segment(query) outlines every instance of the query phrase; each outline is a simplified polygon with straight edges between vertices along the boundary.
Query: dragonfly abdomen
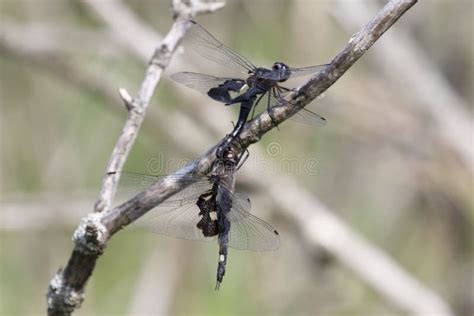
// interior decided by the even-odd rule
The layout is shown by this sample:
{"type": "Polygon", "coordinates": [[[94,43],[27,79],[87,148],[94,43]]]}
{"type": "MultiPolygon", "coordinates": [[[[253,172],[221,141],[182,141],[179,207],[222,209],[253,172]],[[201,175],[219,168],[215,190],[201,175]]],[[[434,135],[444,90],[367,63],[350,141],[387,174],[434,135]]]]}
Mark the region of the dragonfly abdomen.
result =
{"type": "Polygon", "coordinates": [[[196,203],[200,211],[199,214],[201,217],[200,221],[197,223],[196,227],[201,230],[205,237],[211,237],[216,236],[219,232],[217,217],[217,211],[215,205],[215,198],[211,195],[209,198],[209,193],[203,193],[198,199],[196,203]]]}

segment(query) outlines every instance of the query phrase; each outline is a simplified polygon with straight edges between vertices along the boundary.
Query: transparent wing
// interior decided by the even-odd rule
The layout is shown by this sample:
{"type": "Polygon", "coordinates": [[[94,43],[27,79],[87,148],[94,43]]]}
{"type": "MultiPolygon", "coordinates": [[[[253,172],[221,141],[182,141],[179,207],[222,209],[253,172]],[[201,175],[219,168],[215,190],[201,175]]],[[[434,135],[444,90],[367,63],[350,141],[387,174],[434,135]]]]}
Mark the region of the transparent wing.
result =
{"type": "MultiPolygon", "coordinates": [[[[323,117],[316,113],[306,108],[302,108],[302,109],[295,113],[290,119],[290,120],[304,124],[309,125],[314,125],[323,126],[327,124],[327,120],[323,117]]],[[[274,91],[270,91],[270,97],[271,101],[270,102],[271,106],[280,106],[288,104],[292,104],[288,101],[284,99],[284,95],[286,92],[279,95],[274,91]]]]}
{"type": "Polygon", "coordinates": [[[248,198],[239,194],[235,194],[233,200],[233,206],[227,217],[231,223],[229,235],[229,246],[236,249],[256,251],[266,251],[278,249],[280,245],[279,235],[274,227],[257,217],[249,213],[251,206],[248,198]]]}
{"type": "Polygon", "coordinates": [[[158,176],[154,176],[137,173],[127,172],[122,172],[119,186],[119,190],[127,199],[144,190],[159,181],[177,182],[188,186],[167,199],[135,221],[134,224],[148,229],[154,233],[161,234],[177,238],[205,241],[209,241],[216,238],[204,237],[201,231],[197,228],[197,224],[201,218],[199,214],[200,211],[196,204],[200,195],[210,190],[212,184],[209,177],[176,175],[158,176]]]}
{"type": "MultiPolygon", "coordinates": [[[[185,183],[189,182],[188,186],[139,218],[134,224],[148,229],[154,233],[165,235],[177,238],[202,241],[213,241],[216,237],[205,237],[197,226],[201,218],[199,209],[196,203],[199,196],[210,190],[212,183],[208,177],[185,177],[177,175],[161,176],[154,176],[128,172],[122,172],[119,189],[123,192],[133,193],[128,198],[152,185],[158,181],[180,181],[185,183]]],[[[258,251],[274,250],[279,247],[279,239],[278,232],[270,225],[264,221],[250,214],[251,204],[248,198],[239,194],[233,194],[233,207],[227,216],[231,224],[229,236],[229,246],[238,249],[258,251]]]]}
{"type": "Polygon", "coordinates": [[[330,64],[322,64],[324,65],[319,65],[307,67],[295,68],[290,68],[291,71],[290,78],[298,77],[300,76],[313,75],[321,71],[329,65],[330,64]]]}
{"type": "Polygon", "coordinates": [[[120,176],[120,180],[117,192],[117,201],[123,202],[131,198],[140,192],[143,191],[158,181],[179,183],[185,187],[184,189],[171,196],[160,204],[165,206],[177,208],[191,201],[196,201],[201,194],[209,189],[212,184],[210,181],[209,177],[189,175],[182,176],[178,174],[155,176],[131,172],[121,172],[120,176]]]}
{"type": "Polygon", "coordinates": [[[217,239],[214,237],[205,237],[200,229],[196,227],[201,218],[199,214],[200,211],[196,204],[196,201],[187,201],[189,202],[177,207],[172,204],[164,205],[153,209],[134,222],[136,225],[144,227],[155,233],[183,239],[203,241],[211,241],[217,239]]]}
{"type": "Polygon", "coordinates": [[[206,30],[196,22],[191,20],[192,25],[186,34],[193,45],[193,49],[200,55],[205,58],[217,63],[223,66],[246,75],[247,74],[254,71],[257,68],[246,58],[224,45],[206,30]]]}
{"type": "Polygon", "coordinates": [[[327,124],[327,120],[323,117],[316,113],[308,109],[304,108],[294,114],[290,119],[290,120],[304,124],[309,125],[318,125],[323,126],[327,124]]]}
{"type": "Polygon", "coordinates": [[[179,72],[181,73],[176,73],[170,76],[173,80],[185,86],[207,95],[208,91],[212,88],[217,87],[222,84],[229,80],[233,80],[233,78],[229,78],[217,77],[197,73],[189,72],[179,72]]]}

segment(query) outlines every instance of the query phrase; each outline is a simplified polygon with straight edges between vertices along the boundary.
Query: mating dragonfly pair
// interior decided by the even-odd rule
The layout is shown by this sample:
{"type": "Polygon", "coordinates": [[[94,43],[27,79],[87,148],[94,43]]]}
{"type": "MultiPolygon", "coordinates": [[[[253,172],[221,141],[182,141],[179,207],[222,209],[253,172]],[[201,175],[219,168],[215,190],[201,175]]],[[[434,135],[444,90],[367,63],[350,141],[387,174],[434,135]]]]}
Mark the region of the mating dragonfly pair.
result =
{"type": "MultiPolygon", "coordinates": [[[[279,84],[291,78],[318,73],[325,68],[327,64],[300,68],[293,68],[282,62],[275,62],[271,68],[257,67],[245,57],[224,45],[195,21],[189,20],[191,25],[187,33],[193,49],[201,56],[234,71],[235,76],[229,77],[218,77],[190,72],[182,72],[171,75],[172,79],[188,87],[205,94],[214,100],[229,105],[240,104],[240,110],[238,119],[233,131],[227,136],[226,140],[217,150],[217,154],[220,158],[226,147],[240,135],[251,111],[253,116],[257,105],[266,97],[267,111],[272,107],[286,105],[291,103],[285,99],[286,94],[292,90],[279,84]]],[[[303,108],[294,115],[294,119],[307,124],[326,125],[326,119],[307,109],[303,108]]],[[[269,110],[270,117],[276,126],[274,119],[269,110]]]]}
{"type": "MultiPolygon", "coordinates": [[[[250,213],[250,199],[234,191],[235,173],[242,158],[237,152],[234,145],[241,133],[251,111],[255,112],[255,108],[262,99],[266,97],[267,108],[289,104],[284,97],[291,89],[279,85],[290,78],[317,73],[327,65],[299,68],[292,68],[281,62],[274,63],[271,69],[257,67],[246,58],[225,46],[195,21],[187,21],[190,25],[187,35],[192,42],[194,50],[202,56],[238,72],[235,77],[219,77],[189,72],[183,72],[172,75],[172,79],[188,87],[203,93],[215,100],[228,105],[240,103],[240,113],[234,129],[217,148],[217,158],[209,176],[184,178],[186,188],[140,218],[138,222],[151,228],[153,232],[178,238],[208,241],[217,239],[219,246],[219,256],[216,289],[218,289],[224,276],[227,259],[228,247],[245,250],[262,251],[275,250],[280,246],[279,233],[269,224],[250,213]]],[[[124,173],[121,177],[128,187],[141,187],[148,186],[157,181],[158,177],[124,173]]],[[[326,119],[313,112],[304,108],[295,114],[297,119],[305,123],[325,125],[326,119]]],[[[183,182],[183,175],[178,175],[179,180],[183,182]]],[[[166,176],[172,180],[174,176],[166,176]]]]}

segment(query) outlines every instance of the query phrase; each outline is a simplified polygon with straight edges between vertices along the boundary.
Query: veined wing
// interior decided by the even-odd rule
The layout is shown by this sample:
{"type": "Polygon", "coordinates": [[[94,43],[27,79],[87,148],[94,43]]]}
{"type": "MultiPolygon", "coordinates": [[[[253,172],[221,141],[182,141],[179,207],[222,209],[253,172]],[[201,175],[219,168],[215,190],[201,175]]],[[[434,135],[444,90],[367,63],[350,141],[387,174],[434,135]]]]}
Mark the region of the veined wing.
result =
{"type": "Polygon", "coordinates": [[[246,75],[250,72],[252,72],[257,68],[249,60],[233,50],[224,45],[200,25],[196,21],[190,20],[191,26],[187,33],[193,45],[194,50],[203,57],[219,64],[233,70],[236,70],[241,73],[246,75]]]}
{"type": "Polygon", "coordinates": [[[300,76],[313,75],[321,71],[326,68],[329,64],[322,64],[324,65],[319,65],[306,67],[296,68],[290,68],[291,71],[290,78],[298,77],[300,76]]]}
{"type": "MultiPolygon", "coordinates": [[[[175,203],[165,203],[153,209],[137,220],[135,224],[146,228],[155,233],[182,239],[202,241],[215,241],[217,236],[209,237],[205,237],[197,225],[202,218],[199,214],[200,210],[196,203],[197,196],[195,200],[187,199],[179,201],[175,200],[175,203]]],[[[236,238],[234,243],[230,242],[230,246],[238,249],[261,250],[270,250],[267,245],[266,249],[262,249],[262,241],[259,236],[255,237],[251,234],[244,235],[240,230],[241,223],[236,223],[234,228],[234,223],[232,222],[230,236],[232,236],[233,231],[237,232],[236,236],[240,236],[238,240],[236,238]],[[247,247],[243,245],[244,241],[243,235],[252,240],[251,242],[246,242],[247,247]],[[254,249],[260,239],[260,249],[254,249]]],[[[255,218],[250,214],[238,210],[245,208],[250,208],[249,200],[237,194],[233,198],[236,208],[232,208],[230,213],[231,221],[239,222],[243,222],[252,232],[257,230],[251,225],[255,220],[260,221],[262,220],[255,218]]]]}
{"type": "Polygon", "coordinates": [[[308,109],[304,108],[302,108],[302,109],[295,113],[290,119],[296,122],[297,122],[308,125],[319,125],[323,126],[327,124],[327,120],[323,117],[316,113],[308,109]]]}
{"type": "Polygon", "coordinates": [[[149,175],[131,172],[120,172],[120,180],[117,193],[117,199],[122,202],[133,197],[135,195],[151,186],[159,181],[170,183],[171,182],[178,183],[186,187],[184,189],[171,196],[160,204],[169,208],[172,207],[176,208],[192,201],[196,201],[201,194],[209,189],[212,184],[210,181],[209,177],[204,176],[175,174],[158,176],[149,175]]]}
{"type": "MultiPolygon", "coordinates": [[[[297,122],[308,125],[316,125],[323,126],[327,124],[327,120],[323,117],[316,113],[306,108],[302,108],[293,115],[290,119],[297,122]]],[[[270,93],[270,102],[271,106],[276,106],[289,105],[293,107],[295,106],[290,102],[284,99],[284,95],[288,92],[278,92],[274,89],[268,93],[270,93]]]]}
{"type": "Polygon", "coordinates": [[[233,248],[242,250],[263,251],[275,250],[279,248],[280,244],[279,235],[276,229],[261,219],[249,213],[251,207],[250,200],[246,197],[237,193],[233,196],[233,205],[230,212],[226,215],[231,223],[229,235],[229,246],[233,248]]]}
{"type": "Polygon", "coordinates": [[[207,75],[191,72],[180,72],[174,74],[170,76],[173,80],[185,86],[207,95],[207,94],[211,88],[214,88],[219,86],[230,80],[241,80],[239,79],[218,77],[207,75]]]}
{"type": "Polygon", "coordinates": [[[197,224],[201,218],[199,209],[196,204],[199,197],[210,190],[212,183],[209,177],[204,176],[182,175],[152,176],[138,173],[122,172],[119,189],[123,196],[131,197],[135,194],[160,181],[167,182],[178,182],[182,185],[187,185],[184,189],[171,196],[136,220],[133,224],[146,228],[152,232],[177,238],[206,241],[214,238],[205,237],[197,227],[197,224]]]}
{"type": "Polygon", "coordinates": [[[198,223],[201,219],[200,211],[195,201],[191,201],[182,201],[185,203],[178,207],[171,205],[164,205],[153,209],[137,220],[135,223],[150,230],[151,232],[176,238],[203,241],[210,241],[215,240],[215,237],[205,237],[197,226],[198,223]]]}
{"type": "MultiPolygon", "coordinates": [[[[167,176],[153,176],[136,173],[122,172],[119,190],[140,192],[158,181],[180,181],[189,182],[187,187],[169,198],[134,222],[136,225],[144,227],[155,233],[183,239],[203,241],[211,241],[217,239],[214,237],[205,237],[197,226],[201,219],[200,210],[196,204],[198,197],[208,191],[212,185],[212,181],[208,177],[182,176],[171,175],[167,176]]],[[[232,196],[233,204],[231,210],[227,215],[231,225],[229,236],[229,246],[238,249],[258,251],[273,250],[279,248],[279,238],[278,233],[271,225],[249,213],[251,207],[250,200],[246,197],[237,193],[232,196]]]]}
{"type": "MultiPolygon", "coordinates": [[[[323,126],[327,124],[327,120],[323,117],[316,113],[306,108],[302,108],[291,117],[290,116],[290,120],[304,124],[311,125],[323,126]]],[[[286,92],[279,95],[272,89],[263,96],[260,100],[258,104],[255,104],[254,111],[257,105],[264,104],[265,106],[269,105],[271,107],[276,107],[284,105],[288,105],[294,107],[290,102],[284,99],[284,95],[286,92]]]]}

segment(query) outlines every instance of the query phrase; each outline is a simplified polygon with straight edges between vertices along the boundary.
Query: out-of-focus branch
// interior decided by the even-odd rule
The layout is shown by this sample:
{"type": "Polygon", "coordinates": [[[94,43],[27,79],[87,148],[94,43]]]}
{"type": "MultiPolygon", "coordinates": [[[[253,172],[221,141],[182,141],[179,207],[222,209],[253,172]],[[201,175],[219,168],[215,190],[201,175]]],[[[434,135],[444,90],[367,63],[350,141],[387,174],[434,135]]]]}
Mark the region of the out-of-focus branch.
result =
{"type": "Polygon", "coordinates": [[[120,0],[114,1],[95,1],[91,0],[82,2],[85,4],[102,20],[114,30],[111,34],[116,41],[122,44],[123,47],[129,50],[132,54],[137,55],[143,60],[148,61],[156,46],[163,38],[147,28],[142,28],[138,17],[133,14],[120,0]],[[132,45],[129,43],[135,43],[132,45]]]}
{"type": "MultiPolygon", "coordinates": [[[[430,62],[430,58],[424,53],[405,30],[401,27],[397,32],[391,35],[391,40],[379,44],[374,51],[374,59],[388,78],[397,85],[399,91],[408,91],[419,101],[412,104],[421,107],[436,124],[439,133],[449,146],[454,149],[463,160],[466,166],[472,170],[474,158],[474,147],[472,141],[472,137],[474,122],[472,116],[468,111],[465,103],[452,88],[434,64],[430,62]]],[[[341,24],[348,29],[359,28],[370,16],[371,12],[376,12],[374,1],[353,2],[341,1],[335,1],[333,13],[341,24]]]]}
{"type": "Polygon", "coordinates": [[[202,12],[210,12],[200,0],[186,1],[173,1],[174,16],[176,20],[168,34],[161,42],[155,52],[146,71],[144,80],[136,97],[132,98],[125,89],[118,90],[128,110],[128,117],[110,158],[99,196],[94,209],[94,213],[83,219],[80,225],[74,234],[75,247],[67,265],[64,270],[59,270],[50,283],[48,293],[48,315],[68,315],[78,308],[83,301],[85,284],[91,275],[98,257],[102,253],[106,243],[111,235],[106,226],[100,223],[101,212],[110,208],[118,184],[119,174],[132,147],[144,118],[148,105],[164,70],[167,66],[180,41],[184,36],[189,25],[186,19],[202,12]]]}
{"type": "Polygon", "coordinates": [[[95,51],[106,48],[107,53],[114,53],[119,43],[109,40],[110,36],[106,31],[80,29],[63,27],[54,29],[51,23],[35,23],[21,24],[11,19],[2,17],[2,24],[0,30],[0,38],[2,42],[14,43],[20,38],[24,41],[20,44],[16,45],[17,51],[30,53],[34,52],[39,56],[46,54],[59,54],[72,53],[76,54],[84,52],[95,51]],[[68,41],[68,45],[63,44],[68,41]]]}

